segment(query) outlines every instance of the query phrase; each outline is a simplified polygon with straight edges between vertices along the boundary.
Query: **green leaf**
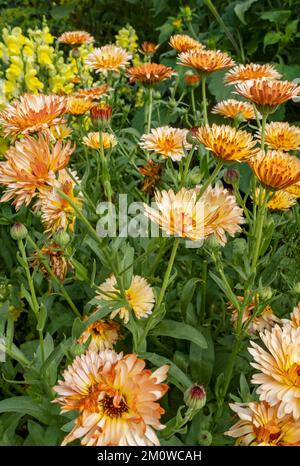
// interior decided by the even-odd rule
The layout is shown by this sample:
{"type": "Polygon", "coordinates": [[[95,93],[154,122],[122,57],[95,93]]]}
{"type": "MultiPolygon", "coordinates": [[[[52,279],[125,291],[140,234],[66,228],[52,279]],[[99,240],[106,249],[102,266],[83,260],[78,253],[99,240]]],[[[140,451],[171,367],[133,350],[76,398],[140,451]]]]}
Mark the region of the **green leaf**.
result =
{"type": "Polygon", "coordinates": [[[239,3],[234,7],[234,11],[237,16],[244,25],[248,24],[247,23],[245,19],[245,13],[249,10],[252,5],[252,4],[257,2],[257,0],[249,0],[241,3],[239,3]]]}
{"type": "Polygon", "coordinates": [[[44,411],[38,403],[37,401],[27,396],[17,396],[0,401],[0,413],[11,412],[15,413],[19,413],[23,415],[29,415],[37,419],[41,422],[45,423],[49,423],[49,414],[44,411]]]}
{"type": "Polygon", "coordinates": [[[173,338],[181,339],[190,341],[194,343],[198,346],[202,348],[207,348],[207,344],[205,339],[201,332],[190,325],[175,321],[166,319],[158,324],[154,329],[152,329],[150,333],[153,335],[162,336],[167,336],[173,338]]]}
{"type": "Polygon", "coordinates": [[[264,12],[259,15],[261,19],[267,20],[274,23],[278,25],[287,22],[291,14],[291,10],[278,10],[276,11],[270,11],[264,12]]]}
{"type": "Polygon", "coordinates": [[[180,305],[182,313],[185,317],[187,310],[188,306],[192,299],[195,291],[196,285],[200,280],[197,278],[192,278],[186,282],[182,290],[180,300],[180,305]]]}
{"type": "Polygon", "coordinates": [[[149,361],[157,367],[159,367],[165,364],[171,365],[168,372],[168,376],[170,380],[179,390],[184,391],[192,385],[192,382],[187,375],[182,372],[172,361],[155,353],[146,352],[144,353],[140,353],[140,357],[149,361]]]}
{"type": "MultiPolygon", "coordinates": [[[[225,86],[224,83],[224,76],[226,71],[219,71],[221,72],[212,73],[212,74],[208,79],[208,87],[209,91],[215,98],[218,102],[229,98],[233,98],[232,93],[232,86],[225,86]]],[[[239,97],[235,96],[233,97],[236,99],[239,97]]]]}
{"type": "Polygon", "coordinates": [[[264,38],[264,52],[268,45],[272,45],[277,43],[281,40],[282,34],[279,32],[275,32],[271,31],[266,34],[264,38]]]}
{"type": "Polygon", "coordinates": [[[41,303],[40,307],[39,318],[38,316],[37,330],[39,331],[43,331],[47,318],[47,310],[46,306],[41,303]]]}
{"type": "Polygon", "coordinates": [[[204,327],[200,331],[204,334],[207,344],[207,349],[201,348],[193,343],[191,343],[190,348],[189,361],[190,359],[190,368],[193,382],[202,384],[207,385],[210,381],[213,371],[215,355],[214,352],[214,343],[209,328],[204,327]]]}

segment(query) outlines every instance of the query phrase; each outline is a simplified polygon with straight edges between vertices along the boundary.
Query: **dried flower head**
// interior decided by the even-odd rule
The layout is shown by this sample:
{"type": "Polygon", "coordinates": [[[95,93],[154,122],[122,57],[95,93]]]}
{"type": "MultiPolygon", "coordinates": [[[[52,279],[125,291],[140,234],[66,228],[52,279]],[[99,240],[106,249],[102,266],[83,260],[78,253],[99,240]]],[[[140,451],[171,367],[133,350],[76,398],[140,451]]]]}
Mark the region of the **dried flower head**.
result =
{"type": "MultiPolygon", "coordinates": [[[[41,252],[44,258],[49,260],[49,265],[51,269],[54,274],[60,281],[64,280],[68,272],[72,267],[70,263],[64,255],[64,251],[59,247],[59,245],[54,242],[50,244],[41,248],[41,252]]],[[[34,259],[31,264],[32,268],[38,267],[44,275],[49,276],[48,270],[45,266],[43,261],[38,252],[35,252],[34,259]]]]}
{"type": "Polygon", "coordinates": [[[265,78],[266,79],[271,79],[275,80],[281,78],[281,74],[270,64],[255,64],[252,63],[244,65],[237,65],[231,70],[226,73],[224,78],[224,82],[228,84],[237,84],[241,83],[245,81],[265,78]]]}
{"type": "Polygon", "coordinates": [[[158,83],[170,77],[174,74],[174,70],[171,68],[161,64],[151,63],[145,63],[140,65],[132,67],[127,70],[127,74],[129,78],[130,82],[138,82],[144,85],[150,86],[158,83]]]}
{"type": "Polygon", "coordinates": [[[142,135],[140,145],[143,149],[154,152],[166,158],[170,158],[174,161],[180,161],[185,154],[184,149],[189,149],[193,146],[185,140],[188,133],[188,129],[173,128],[169,126],[165,126],[157,128],[151,130],[151,133],[142,135]]]}
{"type": "Polygon", "coordinates": [[[156,163],[152,160],[149,160],[146,164],[139,168],[139,172],[144,176],[144,180],[142,188],[141,187],[142,191],[147,193],[151,192],[158,182],[160,181],[161,177],[162,168],[160,164],[156,163]]]}
{"type": "Polygon", "coordinates": [[[119,72],[121,68],[123,70],[132,58],[132,55],[122,48],[115,45],[106,45],[100,48],[96,48],[90,53],[86,59],[86,64],[96,71],[98,73],[102,72],[106,73],[109,71],[119,72]]]}

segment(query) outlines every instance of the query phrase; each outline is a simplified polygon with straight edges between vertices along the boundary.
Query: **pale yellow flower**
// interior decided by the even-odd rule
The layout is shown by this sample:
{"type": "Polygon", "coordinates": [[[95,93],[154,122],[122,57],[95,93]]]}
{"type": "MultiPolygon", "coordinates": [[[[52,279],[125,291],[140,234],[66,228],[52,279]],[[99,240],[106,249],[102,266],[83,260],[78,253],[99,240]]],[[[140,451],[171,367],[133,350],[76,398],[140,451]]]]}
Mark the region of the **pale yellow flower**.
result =
{"type": "MultiPolygon", "coordinates": [[[[294,126],[286,122],[271,122],[266,124],[265,131],[265,142],[270,148],[279,150],[288,151],[294,151],[300,149],[300,127],[294,126]]],[[[258,138],[261,139],[261,129],[257,134],[258,138]]]]}
{"type": "MultiPolygon", "coordinates": [[[[88,135],[83,138],[83,143],[87,146],[94,149],[100,149],[100,138],[99,131],[97,132],[92,132],[88,133],[88,135]]],[[[117,140],[115,136],[113,134],[105,132],[102,132],[102,142],[104,150],[106,150],[116,146],[117,144],[117,140]]]]}
{"type": "Polygon", "coordinates": [[[98,73],[102,72],[106,73],[109,71],[113,71],[118,72],[126,66],[132,58],[132,55],[122,48],[114,45],[106,45],[100,48],[96,48],[90,53],[86,59],[86,64],[93,69],[98,73]]]}
{"type": "Polygon", "coordinates": [[[185,140],[188,133],[188,129],[173,128],[169,126],[164,126],[158,128],[152,129],[150,134],[144,134],[141,138],[140,146],[144,149],[155,153],[161,155],[165,158],[170,158],[174,161],[180,161],[185,155],[184,149],[188,150],[193,146],[185,140]]]}

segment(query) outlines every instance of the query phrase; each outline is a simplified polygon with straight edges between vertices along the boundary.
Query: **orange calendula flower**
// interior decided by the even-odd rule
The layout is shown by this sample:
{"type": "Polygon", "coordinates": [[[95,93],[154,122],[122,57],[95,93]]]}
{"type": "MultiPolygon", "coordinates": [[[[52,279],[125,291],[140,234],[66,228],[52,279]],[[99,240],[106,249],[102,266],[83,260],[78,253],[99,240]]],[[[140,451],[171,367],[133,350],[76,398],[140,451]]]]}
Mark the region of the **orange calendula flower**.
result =
{"type": "Polygon", "coordinates": [[[68,164],[70,157],[74,150],[71,146],[70,142],[65,145],[58,141],[51,147],[49,134],[44,134],[40,133],[37,138],[28,136],[21,140],[16,142],[14,146],[9,149],[5,155],[6,161],[0,162],[0,185],[7,186],[0,202],[6,202],[14,199],[13,203],[17,210],[23,205],[29,205],[33,197],[40,191],[47,189],[48,184],[54,179],[56,173],[68,164]]]}
{"type": "MultiPolygon", "coordinates": [[[[153,290],[145,278],[138,276],[133,276],[130,286],[125,292],[128,307],[132,309],[137,319],[146,318],[152,313],[155,301],[153,290]]],[[[114,275],[112,275],[101,284],[97,293],[97,298],[104,300],[112,300],[117,299],[118,295],[117,281],[114,275]]],[[[129,320],[129,308],[120,306],[122,307],[115,310],[111,313],[110,318],[112,319],[118,315],[126,324],[129,320]]]]}
{"type": "Polygon", "coordinates": [[[300,182],[296,183],[296,184],[286,187],[284,190],[290,194],[291,194],[297,197],[300,197],[300,182]]]}
{"type": "Polygon", "coordinates": [[[90,112],[91,119],[96,123],[106,123],[111,119],[112,115],[112,107],[108,104],[102,102],[98,104],[95,104],[91,107],[90,112]]]}
{"type": "Polygon", "coordinates": [[[185,155],[184,149],[189,149],[193,146],[185,140],[188,133],[187,129],[174,128],[167,126],[162,127],[156,128],[151,130],[151,133],[142,135],[141,140],[139,144],[143,149],[154,152],[166,158],[170,158],[174,161],[180,161],[185,155]]]}
{"type": "Polygon", "coordinates": [[[145,361],[132,354],[124,356],[111,350],[106,350],[98,353],[90,351],[85,355],[76,358],[73,364],[63,373],[64,379],[54,388],[59,395],[56,401],[62,405],[62,411],[73,409],[72,404],[80,413],[73,429],[63,441],[63,446],[77,439],[81,439],[81,444],[87,446],[147,446],[160,445],[155,431],[163,429],[160,419],[164,411],[157,402],[168,391],[168,385],[162,383],[166,378],[169,366],[165,365],[152,372],[145,368],[145,361]]]}
{"type": "Polygon", "coordinates": [[[114,45],[106,45],[100,48],[96,48],[90,53],[86,59],[86,64],[96,71],[98,73],[102,72],[106,73],[109,71],[119,72],[121,68],[123,70],[132,58],[132,55],[122,48],[114,45]]]}
{"type": "Polygon", "coordinates": [[[145,85],[150,86],[158,83],[170,77],[174,74],[174,70],[171,68],[161,64],[151,63],[145,63],[128,69],[127,72],[130,82],[138,82],[145,85]]]}
{"type": "Polygon", "coordinates": [[[150,56],[154,55],[156,51],[159,47],[159,44],[156,44],[152,42],[146,41],[144,41],[141,45],[141,52],[145,54],[150,56]]]}
{"type": "Polygon", "coordinates": [[[90,341],[88,349],[94,351],[103,351],[106,349],[112,349],[115,344],[120,338],[120,326],[117,322],[105,320],[97,320],[89,325],[86,329],[80,336],[78,340],[78,344],[85,344],[90,338],[90,341]]]}
{"type": "MultiPolygon", "coordinates": [[[[272,309],[270,306],[266,306],[258,315],[253,318],[252,317],[254,312],[258,304],[254,299],[246,308],[243,313],[242,322],[245,325],[251,318],[252,320],[248,328],[248,333],[251,335],[255,333],[258,333],[264,330],[271,330],[275,324],[281,322],[279,318],[274,314],[272,309]]],[[[235,328],[237,323],[238,317],[238,310],[231,303],[228,308],[232,313],[231,316],[231,320],[235,328]]],[[[238,300],[242,303],[244,299],[242,296],[237,296],[238,300]]]]}
{"type": "Polygon", "coordinates": [[[98,100],[102,97],[107,95],[108,93],[109,92],[113,90],[109,85],[105,84],[99,86],[91,88],[85,89],[80,89],[75,92],[74,95],[76,97],[82,98],[88,101],[93,100],[98,100]]]}
{"type": "Polygon", "coordinates": [[[214,235],[217,241],[223,246],[227,243],[226,232],[232,236],[241,231],[240,225],[244,223],[243,212],[236,202],[235,197],[229,194],[228,190],[224,189],[220,183],[213,188],[209,186],[200,199],[197,201],[199,188],[187,190],[183,187],[177,194],[172,190],[159,192],[157,191],[155,195],[155,199],[157,210],[144,203],[145,213],[152,221],[160,226],[168,235],[172,235],[194,241],[203,240],[209,236],[214,235]]]}
{"type": "Polygon", "coordinates": [[[300,91],[300,86],[293,82],[261,79],[244,81],[236,86],[236,93],[246,98],[255,103],[258,109],[262,113],[271,113],[275,111],[278,105],[283,103],[299,95],[300,91]]]}
{"type": "MultiPolygon", "coordinates": [[[[275,149],[286,151],[291,151],[300,149],[300,128],[296,126],[291,125],[286,122],[271,122],[265,125],[265,142],[270,148],[275,149]]],[[[257,134],[257,138],[261,139],[261,129],[257,134]]]]}
{"type": "Polygon", "coordinates": [[[190,67],[195,69],[198,73],[202,74],[206,74],[226,68],[232,67],[234,64],[234,62],[228,54],[217,50],[218,51],[212,50],[192,49],[191,51],[185,52],[180,53],[179,58],[178,64],[190,67]]]}
{"type": "Polygon", "coordinates": [[[189,50],[200,49],[204,49],[205,46],[196,40],[189,36],[184,34],[175,34],[170,37],[170,39],[169,43],[171,47],[179,52],[188,52],[189,50]]]}
{"type": "Polygon", "coordinates": [[[270,79],[280,79],[281,75],[272,65],[268,64],[257,64],[249,63],[251,64],[241,65],[235,66],[233,69],[226,73],[224,78],[224,82],[228,84],[237,84],[241,83],[245,81],[259,79],[263,78],[270,79]]]}
{"type": "Polygon", "coordinates": [[[196,139],[205,146],[207,150],[211,151],[217,157],[225,162],[228,161],[235,161],[240,162],[248,159],[254,155],[259,151],[259,148],[255,148],[256,143],[251,134],[244,130],[239,130],[227,125],[219,125],[213,124],[212,126],[206,125],[198,128],[195,134],[196,139]]]}
{"type": "Polygon", "coordinates": [[[31,94],[24,94],[20,99],[8,104],[2,112],[0,112],[0,124],[3,128],[4,136],[16,136],[19,134],[24,134],[33,133],[47,129],[50,126],[62,123],[62,116],[66,111],[66,98],[57,95],[31,94]]]}
{"type": "Polygon", "coordinates": [[[265,401],[272,406],[278,406],[278,417],[282,418],[286,415],[291,415],[296,419],[300,419],[300,327],[296,329],[291,326],[283,326],[282,328],[277,325],[270,331],[266,331],[260,334],[260,338],[264,344],[264,349],[256,343],[251,340],[249,351],[255,361],[251,365],[260,372],[254,374],[251,383],[259,385],[257,392],[261,401],[265,401]]]}
{"type": "Polygon", "coordinates": [[[229,431],[225,432],[225,435],[236,438],[236,445],[245,446],[295,446],[300,445],[300,422],[295,420],[289,415],[279,418],[277,405],[273,407],[264,402],[251,402],[249,403],[239,403],[229,404],[232,410],[237,414],[240,419],[237,423],[232,426],[229,431]]]}
{"type": "MultiPolygon", "coordinates": [[[[100,137],[99,132],[89,132],[88,135],[83,138],[83,142],[85,145],[94,149],[100,149],[100,137]]],[[[116,137],[112,134],[106,132],[102,132],[102,142],[104,150],[109,149],[117,145],[117,141],[116,137]]]]}
{"type": "Polygon", "coordinates": [[[271,194],[267,204],[268,209],[273,210],[285,211],[289,209],[297,203],[297,196],[290,194],[287,192],[283,190],[279,190],[277,191],[276,191],[271,194]]]}
{"type": "Polygon", "coordinates": [[[239,117],[245,120],[255,119],[256,118],[254,110],[253,105],[247,102],[240,101],[233,99],[229,99],[220,102],[212,108],[212,113],[221,115],[225,117],[235,119],[233,118],[239,117]]]}
{"type": "Polygon", "coordinates": [[[54,179],[48,189],[42,191],[39,195],[39,199],[33,208],[37,211],[41,213],[41,218],[47,233],[51,236],[60,229],[73,231],[75,226],[76,214],[74,207],[70,203],[70,202],[59,194],[58,190],[62,191],[65,194],[79,207],[82,205],[82,199],[74,195],[74,191],[75,183],[64,169],[59,172],[58,180],[54,179]]]}
{"type": "Polygon", "coordinates": [[[271,151],[259,151],[248,163],[261,183],[266,187],[274,189],[284,189],[296,184],[300,179],[300,160],[296,157],[280,151],[273,150],[271,151]]]}
{"type": "Polygon", "coordinates": [[[80,45],[93,43],[95,40],[92,35],[85,31],[69,31],[71,32],[66,32],[59,36],[58,41],[59,42],[65,44],[72,45],[80,45]]]}
{"type": "Polygon", "coordinates": [[[90,110],[93,105],[93,101],[91,99],[87,99],[82,97],[71,96],[68,98],[67,107],[67,112],[73,115],[82,115],[86,113],[90,110]]]}

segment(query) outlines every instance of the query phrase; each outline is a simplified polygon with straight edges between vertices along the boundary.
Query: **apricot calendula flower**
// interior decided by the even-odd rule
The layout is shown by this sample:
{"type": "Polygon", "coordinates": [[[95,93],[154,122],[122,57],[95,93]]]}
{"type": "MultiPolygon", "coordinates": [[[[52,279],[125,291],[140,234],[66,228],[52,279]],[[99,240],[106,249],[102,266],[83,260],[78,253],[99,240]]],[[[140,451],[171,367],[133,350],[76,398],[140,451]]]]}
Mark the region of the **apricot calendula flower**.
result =
{"type": "Polygon", "coordinates": [[[272,406],[278,406],[278,417],[281,418],[290,414],[296,419],[300,419],[300,328],[295,329],[290,326],[283,326],[282,328],[277,325],[270,331],[261,332],[260,337],[266,349],[264,349],[256,343],[251,340],[249,351],[255,361],[251,365],[260,372],[253,375],[251,383],[259,385],[257,392],[261,401],[266,401],[272,406]]]}
{"type": "Polygon", "coordinates": [[[300,328],[300,301],[294,308],[291,314],[289,319],[282,319],[282,321],[285,326],[290,326],[295,329],[296,329],[300,328]]]}
{"type": "Polygon", "coordinates": [[[271,407],[265,402],[256,401],[248,403],[230,403],[229,405],[233,411],[237,414],[240,419],[237,423],[232,426],[229,431],[225,432],[225,435],[236,438],[236,445],[243,446],[295,446],[300,445],[300,422],[295,420],[289,415],[279,418],[277,406],[271,407]]]}
{"type": "Polygon", "coordinates": [[[138,82],[144,85],[150,86],[158,83],[170,77],[174,74],[174,70],[171,68],[161,64],[151,63],[145,63],[140,65],[132,67],[127,70],[127,74],[130,82],[138,82]]]}
{"type": "Polygon", "coordinates": [[[145,368],[145,361],[132,354],[124,356],[111,350],[106,350],[98,353],[89,351],[88,357],[82,356],[76,359],[72,366],[64,374],[65,381],[54,387],[59,395],[57,402],[62,403],[64,412],[76,401],[81,408],[79,417],[76,419],[74,428],[63,441],[63,446],[81,437],[81,445],[90,446],[159,446],[159,441],[155,431],[165,428],[160,422],[160,418],[164,411],[157,402],[168,391],[168,385],[162,383],[166,378],[169,366],[165,365],[152,372],[145,368]]]}
{"type": "MultiPolygon", "coordinates": [[[[64,280],[67,274],[68,270],[72,268],[71,265],[64,256],[64,252],[59,246],[59,245],[54,242],[47,246],[42,246],[41,251],[46,260],[49,259],[49,264],[51,269],[54,274],[60,281],[64,280]]],[[[41,270],[43,274],[47,276],[49,275],[48,271],[38,253],[35,251],[34,258],[31,264],[32,268],[37,267],[41,270]]]]}
{"type": "Polygon", "coordinates": [[[287,192],[283,190],[279,190],[277,191],[276,191],[271,194],[267,204],[268,209],[273,210],[285,211],[289,209],[297,203],[297,196],[290,194],[287,192]]]}
{"type": "Polygon", "coordinates": [[[296,183],[296,184],[286,187],[284,190],[290,194],[291,194],[297,197],[300,197],[300,182],[296,183]]]}
{"type": "Polygon", "coordinates": [[[110,371],[113,365],[122,358],[122,354],[118,354],[113,351],[107,350],[100,352],[91,350],[80,356],[77,356],[73,362],[63,373],[63,380],[57,382],[59,384],[53,387],[59,396],[52,402],[62,404],[61,412],[66,412],[72,410],[82,411],[86,409],[89,413],[98,412],[99,384],[101,379],[106,371],[110,371]]]}
{"type": "Polygon", "coordinates": [[[259,148],[255,148],[256,143],[251,134],[244,130],[240,130],[227,125],[219,125],[213,124],[212,126],[206,125],[199,127],[195,135],[196,139],[205,146],[206,149],[212,152],[217,157],[225,162],[228,161],[233,161],[240,162],[248,159],[254,155],[259,151],[259,148]]]}
{"type": "Polygon", "coordinates": [[[70,32],[65,32],[58,38],[58,42],[70,45],[80,45],[93,43],[95,40],[92,35],[85,31],[68,31],[70,32]]]}
{"type": "Polygon", "coordinates": [[[7,105],[4,110],[0,112],[0,124],[3,128],[4,136],[16,136],[20,133],[24,135],[44,130],[50,126],[58,124],[62,122],[62,116],[66,111],[66,98],[53,94],[54,95],[34,94],[24,94],[19,99],[7,105]]]}
{"type": "Polygon", "coordinates": [[[247,102],[240,101],[233,99],[227,99],[229,100],[224,100],[215,105],[212,110],[212,113],[218,114],[226,117],[234,119],[234,118],[239,117],[245,120],[255,119],[256,118],[254,110],[253,105],[247,102]]]}
{"type": "Polygon", "coordinates": [[[157,128],[151,130],[151,133],[142,135],[141,140],[139,144],[143,149],[154,152],[166,158],[170,158],[174,161],[180,161],[185,155],[184,149],[188,150],[193,146],[185,140],[188,133],[188,129],[173,128],[169,126],[164,126],[157,128]]]}
{"type": "Polygon", "coordinates": [[[265,187],[280,190],[296,184],[300,179],[300,160],[296,157],[283,152],[282,151],[270,150],[269,152],[261,151],[248,161],[251,168],[259,180],[265,187]]]}
{"type": "MultiPolygon", "coordinates": [[[[281,322],[279,318],[274,314],[272,308],[268,305],[256,316],[252,320],[247,330],[250,335],[260,332],[264,330],[271,330],[275,324],[281,322]]],[[[246,307],[243,313],[242,322],[244,324],[248,322],[252,317],[255,312],[256,308],[258,304],[255,299],[246,307]]],[[[238,317],[238,311],[233,304],[229,304],[228,310],[232,312],[231,316],[231,320],[235,328],[237,323],[238,317]]],[[[236,296],[240,303],[242,303],[244,299],[242,296],[236,296]]]]}
{"type": "Polygon", "coordinates": [[[105,320],[97,320],[89,325],[86,329],[80,336],[78,340],[78,344],[85,344],[90,338],[90,341],[88,349],[94,351],[102,351],[106,349],[112,349],[115,344],[120,338],[120,326],[117,322],[105,320]]]}
{"type": "Polygon", "coordinates": [[[86,64],[96,71],[98,73],[102,72],[105,73],[109,71],[119,72],[121,68],[123,70],[132,58],[132,55],[122,48],[114,45],[106,45],[100,48],[96,48],[90,53],[86,59],[86,64]]]}
{"type": "Polygon", "coordinates": [[[202,74],[206,74],[226,68],[232,67],[234,64],[234,62],[228,54],[220,51],[196,49],[192,49],[192,50],[185,52],[180,53],[179,58],[178,64],[190,67],[195,69],[198,73],[202,74]]]}
{"type": "Polygon", "coordinates": [[[189,36],[184,34],[175,34],[170,37],[169,44],[171,47],[179,52],[188,52],[189,50],[198,49],[204,49],[205,46],[196,40],[189,36]]]}
{"type": "Polygon", "coordinates": [[[279,104],[281,104],[299,95],[300,91],[300,86],[293,82],[261,79],[247,81],[237,84],[235,93],[241,95],[256,104],[257,109],[264,114],[274,112],[279,104]]]}
{"type": "Polygon", "coordinates": [[[154,55],[156,51],[159,47],[159,44],[156,44],[152,42],[146,41],[144,41],[141,45],[141,52],[145,54],[150,56],[154,55]]]}
{"type": "Polygon", "coordinates": [[[224,77],[224,82],[228,84],[237,84],[241,83],[245,81],[259,79],[263,78],[270,79],[280,79],[281,75],[272,65],[268,64],[255,64],[252,63],[244,65],[237,65],[231,70],[226,73],[224,77]]]}
{"type": "Polygon", "coordinates": [[[86,113],[90,110],[93,105],[93,101],[91,99],[87,99],[82,97],[70,96],[67,101],[67,112],[73,115],[82,115],[86,113]]]}
{"type": "MultiPolygon", "coordinates": [[[[279,150],[288,151],[298,150],[300,147],[300,128],[296,126],[291,125],[286,122],[271,122],[266,124],[264,133],[265,137],[265,142],[270,148],[279,150]]],[[[261,129],[257,134],[257,138],[261,139],[261,129]]]]}
{"type": "Polygon", "coordinates": [[[83,98],[88,101],[93,100],[98,100],[102,97],[107,95],[112,89],[109,85],[105,84],[99,86],[91,88],[85,89],[80,89],[75,92],[74,91],[74,96],[81,98],[83,98]]]}
{"type": "Polygon", "coordinates": [[[0,185],[7,186],[0,202],[6,202],[12,199],[17,210],[23,205],[29,205],[33,197],[40,191],[46,189],[49,182],[54,179],[55,173],[61,170],[68,164],[70,157],[74,150],[69,142],[64,146],[61,140],[51,147],[49,134],[44,134],[40,133],[37,138],[28,136],[19,141],[6,152],[5,156],[7,160],[0,163],[0,185]]]}
{"type": "Polygon", "coordinates": [[[34,207],[35,210],[41,213],[42,222],[45,228],[45,231],[51,236],[61,229],[73,231],[75,226],[76,214],[75,210],[68,200],[64,198],[59,194],[58,190],[62,191],[65,194],[79,207],[81,207],[82,199],[75,196],[74,191],[75,184],[68,174],[65,170],[61,170],[59,173],[58,179],[54,179],[48,189],[42,191],[39,195],[39,199],[34,207]]]}
{"type": "MultiPolygon", "coordinates": [[[[132,280],[129,288],[125,290],[125,294],[128,305],[133,311],[136,318],[138,319],[143,318],[147,318],[152,312],[153,306],[154,308],[155,299],[152,287],[150,286],[145,278],[136,275],[132,277],[132,280]]],[[[117,299],[119,291],[117,285],[116,277],[112,275],[104,281],[105,282],[100,285],[97,294],[97,299],[110,300],[117,299]]],[[[111,312],[110,318],[112,319],[118,315],[126,324],[129,320],[129,311],[127,307],[121,307],[111,312]]]]}
{"type": "MultiPolygon", "coordinates": [[[[97,150],[100,149],[100,138],[99,131],[97,132],[92,132],[88,133],[88,135],[83,138],[83,143],[87,146],[97,150]]],[[[117,141],[116,137],[112,134],[106,132],[102,132],[102,142],[104,150],[109,149],[117,145],[117,141]]]]}
{"type": "Polygon", "coordinates": [[[51,126],[50,130],[50,134],[53,141],[67,139],[65,138],[69,137],[72,132],[72,129],[64,124],[58,124],[60,125],[51,126]]]}
{"type": "Polygon", "coordinates": [[[195,241],[204,239],[214,234],[217,241],[223,246],[226,244],[226,232],[232,236],[241,231],[240,224],[244,223],[243,212],[236,202],[235,197],[229,194],[228,190],[224,189],[220,183],[213,188],[209,186],[200,199],[197,200],[199,188],[187,190],[185,187],[176,193],[172,190],[159,192],[155,192],[155,199],[157,210],[144,203],[145,213],[152,221],[160,226],[167,234],[195,241]]]}

